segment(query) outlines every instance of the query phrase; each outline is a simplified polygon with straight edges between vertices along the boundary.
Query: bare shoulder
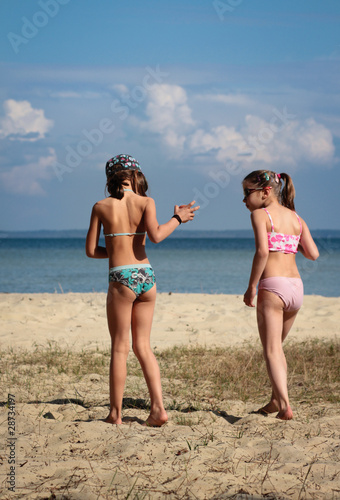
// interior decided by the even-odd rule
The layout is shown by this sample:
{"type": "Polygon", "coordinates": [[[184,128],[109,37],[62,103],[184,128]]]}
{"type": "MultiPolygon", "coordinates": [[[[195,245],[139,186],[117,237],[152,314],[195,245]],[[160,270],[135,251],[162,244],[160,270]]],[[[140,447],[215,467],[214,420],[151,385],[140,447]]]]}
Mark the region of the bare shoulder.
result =
{"type": "Polygon", "coordinates": [[[113,199],[109,197],[103,199],[98,201],[94,204],[94,208],[100,209],[104,207],[110,206],[112,203],[113,199]]]}
{"type": "Polygon", "coordinates": [[[302,217],[300,216],[298,212],[295,212],[299,219],[300,219],[301,223],[306,224],[306,223],[302,217]]]}
{"type": "Polygon", "coordinates": [[[155,204],[155,202],[153,198],[149,197],[145,197],[145,198],[147,202],[148,203],[155,204]]]}
{"type": "Polygon", "coordinates": [[[94,206],[99,206],[106,205],[112,201],[112,198],[111,197],[107,197],[103,199],[96,202],[94,206]]]}
{"type": "Polygon", "coordinates": [[[103,214],[112,203],[112,200],[105,198],[105,199],[98,201],[94,204],[92,210],[93,214],[99,216],[103,214]]]}
{"type": "Polygon", "coordinates": [[[301,223],[302,227],[302,231],[305,233],[307,232],[309,233],[310,231],[308,226],[304,219],[298,214],[297,214],[301,223]]]}
{"type": "Polygon", "coordinates": [[[155,202],[153,198],[149,197],[143,197],[143,200],[145,200],[145,208],[154,208],[155,206],[155,202]]]}
{"type": "Polygon", "coordinates": [[[295,221],[298,219],[300,224],[301,224],[302,228],[307,228],[307,225],[304,220],[299,214],[298,212],[294,210],[290,210],[289,208],[285,208],[289,213],[290,211],[290,216],[294,222],[295,221]]]}
{"type": "Polygon", "coordinates": [[[262,208],[258,208],[260,209],[255,209],[251,214],[251,218],[252,222],[256,223],[260,222],[265,221],[267,220],[267,216],[265,212],[262,208]]]}

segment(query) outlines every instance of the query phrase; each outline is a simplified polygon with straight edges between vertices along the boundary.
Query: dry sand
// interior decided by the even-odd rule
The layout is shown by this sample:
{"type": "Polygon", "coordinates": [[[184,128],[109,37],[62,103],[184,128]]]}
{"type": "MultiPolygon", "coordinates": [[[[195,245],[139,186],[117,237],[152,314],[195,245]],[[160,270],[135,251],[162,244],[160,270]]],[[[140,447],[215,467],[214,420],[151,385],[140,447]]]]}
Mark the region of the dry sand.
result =
{"type": "MultiPolygon", "coordinates": [[[[126,409],[124,415],[136,421],[119,426],[111,426],[102,422],[108,411],[108,381],[106,377],[90,373],[79,381],[76,388],[63,373],[63,382],[54,395],[39,402],[21,398],[20,381],[12,388],[2,382],[0,417],[2,443],[0,451],[1,483],[1,498],[114,499],[225,499],[340,499],[340,423],[339,408],[331,404],[300,404],[295,410],[295,420],[287,422],[279,421],[272,416],[264,417],[250,413],[254,408],[254,402],[228,401],[220,413],[208,410],[189,413],[169,411],[169,423],[160,429],[142,427],[139,422],[149,415],[146,409],[126,409]],[[10,441],[8,418],[10,410],[4,405],[10,392],[15,396],[15,441],[10,441]],[[15,453],[15,492],[8,491],[9,458],[15,453]],[[86,408],[75,396],[75,389],[78,394],[87,394],[87,400],[102,401],[86,408]]],[[[1,331],[0,336],[0,349],[33,349],[54,344],[73,351],[109,348],[110,344],[105,315],[105,294],[0,294],[1,331]]],[[[151,344],[159,350],[175,345],[234,346],[246,342],[258,346],[254,310],[245,307],[240,296],[188,294],[158,294],[151,344]]],[[[306,295],[304,305],[290,335],[290,340],[300,341],[312,338],[339,339],[340,299],[306,295]]]]}
{"type": "MultiPolygon", "coordinates": [[[[66,294],[0,294],[0,310],[2,326],[0,336],[0,348],[13,347],[23,347],[30,350],[36,345],[45,346],[50,342],[56,342],[63,347],[68,347],[73,350],[104,348],[111,346],[106,321],[106,293],[92,293],[86,294],[68,293],[66,294]]],[[[255,308],[247,308],[244,304],[241,296],[231,295],[188,294],[163,294],[158,294],[151,339],[152,346],[162,349],[176,345],[201,345],[209,347],[239,345],[246,341],[257,342],[258,338],[256,323],[255,308]]],[[[340,305],[340,298],[328,298],[317,296],[305,296],[304,303],[289,338],[293,340],[301,341],[313,337],[329,339],[339,335],[340,305]]]]}

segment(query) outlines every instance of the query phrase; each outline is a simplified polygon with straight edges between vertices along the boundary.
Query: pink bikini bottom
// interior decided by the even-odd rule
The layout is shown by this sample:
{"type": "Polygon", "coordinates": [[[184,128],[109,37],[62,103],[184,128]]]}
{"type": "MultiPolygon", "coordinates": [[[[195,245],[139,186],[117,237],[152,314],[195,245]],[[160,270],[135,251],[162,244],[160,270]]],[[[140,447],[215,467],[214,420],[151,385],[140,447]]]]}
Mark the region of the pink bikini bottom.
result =
{"type": "Polygon", "coordinates": [[[275,294],[283,300],[284,306],[284,311],[293,311],[298,310],[302,306],[303,300],[303,283],[301,278],[282,277],[268,277],[270,278],[265,278],[259,281],[258,290],[262,289],[271,292],[275,294]]]}

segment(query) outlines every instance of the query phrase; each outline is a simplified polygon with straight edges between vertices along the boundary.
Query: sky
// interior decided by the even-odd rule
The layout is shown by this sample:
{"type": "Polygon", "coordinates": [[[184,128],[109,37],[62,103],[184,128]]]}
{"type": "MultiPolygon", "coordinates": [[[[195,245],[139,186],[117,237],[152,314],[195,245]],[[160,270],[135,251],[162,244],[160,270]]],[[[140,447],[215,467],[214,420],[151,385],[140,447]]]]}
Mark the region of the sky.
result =
{"type": "Polygon", "coordinates": [[[296,190],[296,209],[312,229],[339,229],[340,143],[340,1],[288,0],[282,3],[269,0],[130,0],[124,1],[100,0],[0,0],[0,231],[87,229],[93,203],[105,197],[105,163],[115,154],[129,154],[137,158],[149,183],[149,195],[155,199],[159,224],[170,219],[174,206],[196,200],[201,206],[193,222],[182,226],[184,230],[207,230],[250,229],[249,213],[242,202],[242,180],[251,170],[264,169],[291,174],[296,190]]]}

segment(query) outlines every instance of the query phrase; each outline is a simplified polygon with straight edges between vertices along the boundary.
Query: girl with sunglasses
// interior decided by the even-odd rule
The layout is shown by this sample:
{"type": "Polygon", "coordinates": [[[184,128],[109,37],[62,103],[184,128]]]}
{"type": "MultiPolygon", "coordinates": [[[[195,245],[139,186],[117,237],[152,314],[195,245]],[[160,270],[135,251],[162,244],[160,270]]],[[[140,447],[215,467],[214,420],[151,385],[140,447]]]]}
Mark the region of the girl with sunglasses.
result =
{"type": "Polygon", "coordinates": [[[243,201],[250,212],[256,247],[248,288],[244,295],[244,303],[250,307],[255,307],[254,300],[258,286],[257,309],[257,323],[272,390],[270,402],[256,412],[264,415],[277,412],[277,418],[288,421],[294,417],[289,402],[287,384],[287,365],[282,345],[292,326],[303,301],[303,284],[295,260],[296,253],[300,251],[307,259],[316,260],[319,255],[317,247],[304,220],[295,211],[294,203],[295,191],[291,177],[286,173],[277,174],[271,171],[259,170],[250,173],[243,181],[244,197],[243,201]]]}

